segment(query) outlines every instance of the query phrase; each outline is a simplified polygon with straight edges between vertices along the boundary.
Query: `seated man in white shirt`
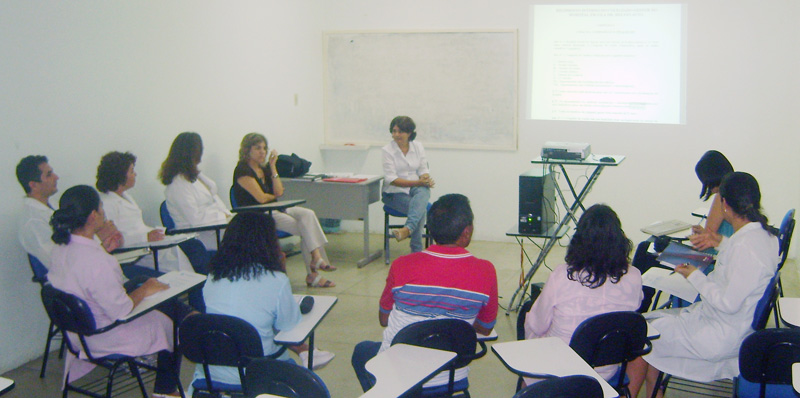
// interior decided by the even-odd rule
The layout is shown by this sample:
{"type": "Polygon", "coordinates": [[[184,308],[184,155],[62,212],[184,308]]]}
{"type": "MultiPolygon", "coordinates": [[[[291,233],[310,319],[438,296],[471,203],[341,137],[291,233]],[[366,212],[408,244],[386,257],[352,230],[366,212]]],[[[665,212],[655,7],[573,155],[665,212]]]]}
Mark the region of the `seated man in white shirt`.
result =
{"type": "MultiPolygon", "coordinates": [[[[49,222],[54,210],[48,200],[58,191],[57,184],[59,178],[48,162],[47,156],[32,155],[23,158],[16,167],[17,178],[27,195],[23,200],[23,207],[18,232],[18,238],[25,251],[39,260],[48,269],[50,265],[51,253],[55,245],[51,238],[53,232],[49,222]]],[[[112,222],[107,222],[105,226],[97,235],[106,250],[110,252],[123,244],[123,238],[112,222]]],[[[161,275],[154,270],[136,266],[123,266],[123,272],[129,279],[138,275],[155,276],[161,275]]]]}

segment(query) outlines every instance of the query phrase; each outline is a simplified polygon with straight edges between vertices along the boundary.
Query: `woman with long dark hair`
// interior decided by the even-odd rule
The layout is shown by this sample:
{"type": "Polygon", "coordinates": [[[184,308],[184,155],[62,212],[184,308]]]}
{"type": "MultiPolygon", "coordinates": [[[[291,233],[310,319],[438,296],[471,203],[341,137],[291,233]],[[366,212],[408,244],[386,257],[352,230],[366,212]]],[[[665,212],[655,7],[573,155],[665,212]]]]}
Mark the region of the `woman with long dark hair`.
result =
{"type": "MultiPolygon", "coordinates": [[[[639,307],[642,297],[642,283],[640,271],[629,265],[629,257],[633,244],[627,237],[615,212],[607,205],[597,204],[587,209],[580,219],[567,250],[566,263],[555,268],[550,275],[541,293],[535,300],[525,320],[525,331],[527,339],[556,336],[568,343],[578,325],[592,316],[615,311],[633,311],[639,307]]],[[[614,375],[617,367],[613,365],[597,369],[601,376],[608,378],[614,375]]]]}
{"type": "MultiPolygon", "coordinates": [[[[203,292],[207,313],[229,315],[243,319],[255,327],[261,337],[264,355],[270,355],[280,349],[273,340],[277,331],[292,329],[300,320],[301,316],[298,304],[292,294],[291,284],[285,272],[285,256],[279,248],[274,219],[260,212],[245,212],[237,215],[231,220],[217,253],[211,262],[208,277],[203,292]]],[[[216,382],[231,384],[240,384],[237,368],[211,366],[212,379],[216,382]]],[[[314,350],[314,364],[317,369],[327,363],[335,356],[327,351],[314,350]]],[[[307,365],[308,345],[291,347],[307,365]]],[[[195,380],[204,379],[203,369],[199,364],[195,373],[195,380]]],[[[288,353],[284,353],[277,359],[291,361],[288,353]]]]}
{"type": "Polygon", "coordinates": [[[777,231],[767,224],[768,220],[761,211],[761,195],[757,181],[749,173],[733,172],[723,177],[719,190],[724,219],[733,226],[734,234],[720,245],[715,269],[707,276],[689,264],[676,266],[675,271],[683,276],[698,290],[701,300],[677,312],[659,310],[652,315],[660,317],[650,322],[662,335],[654,341],[651,353],[630,363],[628,368],[631,396],[635,396],[646,377],[648,391],[646,396],[651,396],[659,370],[676,376],[704,382],[739,375],[738,354],[741,343],[753,331],[751,325],[757,304],[775,273],[779,261],[777,231]]]}
{"type": "MultiPolygon", "coordinates": [[[[105,222],[105,216],[99,196],[95,189],[86,185],[79,185],[66,190],[60,199],[60,208],[52,215],[53,240],[57,245],[53,252],[48,278],[54,287],[78,297],[87,303],[93,315],[98,328],[105,327],[124,317],[143,299],[169,287],[153,278],[148,279],[140,286],[128,294],[123,284],[123,275],[117,260],[105,251],[98,241],[92,239],[105,222]]],[[[121,324],[104,333],[87,337],[87,342],[92,348],[93,354],[99,357],[111,354],[138,356],[158,353],[158,371],[156,375],[154,396],[159,397],[177,396],[178,373],[180,358],[175,359],[169,351],[173,351],[173,322],[178,322],[189,313],[188,307],[181,306],[168,314],[157,311],[152,311],[128,323],[121,324]]],[[[64,370],[73,379],[77,379],[89,371],[71,355],[64,370]]]]}
{"type": "MultiPolygon", "coordinates": [[[[165,192],[167,208],[177,227],[182,228],[207,224],[224,223],[231,215],[224,203],[217,193],[217,186],[215,182],[201,172],[198,167],[202,159],[203,149],[202,138],[195,132],[185,132],[178,135],[173,142],[168,155],[159,173],[160,180],[166,187],[165,192]]],[[[209,250],[213,250],[217,247],[215,231],[205,231],[198,234],[199,238],[209,250]]]]}

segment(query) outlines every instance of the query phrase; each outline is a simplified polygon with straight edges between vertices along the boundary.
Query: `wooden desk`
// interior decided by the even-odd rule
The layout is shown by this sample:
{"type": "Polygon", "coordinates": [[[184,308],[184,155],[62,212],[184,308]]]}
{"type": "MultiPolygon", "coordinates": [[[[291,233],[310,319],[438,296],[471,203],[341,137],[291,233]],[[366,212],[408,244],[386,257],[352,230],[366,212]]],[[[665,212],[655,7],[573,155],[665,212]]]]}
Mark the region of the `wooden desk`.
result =
{"type": "Polygon", "coordinates": [[[380,353],[366,363],[366,370],[376,377],[376,384],[360,397],[365,398],[393,398],[401,396],[407,392],[420,386],[430,379],[442,370],[456,358],[456,353],[404,344],[395,344],[385,351],[380,353]]]}
{"type": "Polygon", "coordinates": [[[262,204],[257,205],[236,207],[231,209],[231,212],[236,213],[252,211],[267,212],[271,215],[273,211],[282,211],[287,209],[293,207],[306,203],[306,199],[297,199],[295,200],[283,200],[262,204]]]}
{"type": "Polygon", "coordinates": [[[375,176],[359,183],[326,182],[319,180],[313,181],[306,179],[296,179],[286,178],[282,180],[285,190],[283,199],[307,199],[306,206],[314,211],[319,218],[363,220],[364,249],[364,257],[357,262],[359,269],[382,255],[382,249],[370,254],[369,247],[369,205],[379,201],[381,197],[381,182],[384,176],[375,176]]]}
{"type": "Polygon", "coordinates": [[[114,250],[111,254],[120,254],[138,250],[144,249],[148,252],[152,253],[154,262],[154,268],[157,272],[159,270],[158,261],[158,251],[162,249],[167,249],[178,245],[188,240],[196,238],[196,234],[193,233],[189,234],[176,234],[165,236],[161,241],[143,242],[132,244],[127,244],[114,250]]]}
{"type": "Polygon", "coordinates": [[[505,366],[512,372],[521,376],[543,378],[552,376],[585,375],[595,378],[602,386],[604,397],[611,398],[620,396],[616,390],[566,344],[560,338],[554,337],[541,338],[500,343],[493,344],[491,348],[505,366]]]}
{"type": "Polygon", "coordinates": [[[15,386],[15,382],[12,380],[7,378],[1,377],[0,378],[0,395],[2,395],[9,391],[11,391],[15,386]]]}
{"type": "MultiPolygon", "coordinates": [[[[336,296],[310,296],[314,298],[314,304],[311,311],[302,316],[300,323],[291,330],[284,331],[280,331],[274,338],[275,343],[286,345],[297,345],[302,344],[308,337],[309,343],[309,351],[308,368],[313,370],[314,335],[314,331],[317,326],[328,313],[338,300],[336,296]]],[[[296,301],[300,302],[305,295],[294,295],[296,301]]]]}

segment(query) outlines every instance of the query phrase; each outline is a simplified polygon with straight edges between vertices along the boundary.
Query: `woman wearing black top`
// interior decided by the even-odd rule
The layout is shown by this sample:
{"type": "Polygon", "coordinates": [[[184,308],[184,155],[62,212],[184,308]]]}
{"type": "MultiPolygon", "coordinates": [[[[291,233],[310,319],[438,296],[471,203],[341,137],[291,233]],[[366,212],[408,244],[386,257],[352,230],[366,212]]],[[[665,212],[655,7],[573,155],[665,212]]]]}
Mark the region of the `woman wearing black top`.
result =
{"type": "MultiPolygon", "coordinates": [[[[245,136],[241,142],[239,154],[239,161],[234,171],[233,180],[233,194],[238,206],[247,206],[268,203],[274,201],[283,194],[284,189],[275,166],[277,159],[277,153],[274,149],[269,153],[266,139],[263,135],[256,133],[250,133],[245,136]]],[[[337,268],[328,263],[324,247],[327,240],[315,214],[312,210],[300,207],[292,207],[283,212],[273,212],[277,229],[301,236],[301,249],[307,269],[306,283],[310,287],[334,287],[335,283],[322,277],[316,270],[333,271],[337,268]]]]}

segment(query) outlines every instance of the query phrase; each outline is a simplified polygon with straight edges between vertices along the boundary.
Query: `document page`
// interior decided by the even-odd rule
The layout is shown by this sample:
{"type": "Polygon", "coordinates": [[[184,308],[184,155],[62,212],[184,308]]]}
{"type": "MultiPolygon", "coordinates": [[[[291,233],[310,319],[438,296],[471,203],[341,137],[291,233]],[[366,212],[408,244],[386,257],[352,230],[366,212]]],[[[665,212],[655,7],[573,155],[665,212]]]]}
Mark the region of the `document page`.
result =
{"type": "Polygon", "coordinates": [[[642,279],[643,285],[652,287],[656,289],[690,302],[694,302],[698,295],[697,291],[690,282],[680,274],[674,272],[670,270],[661,268],[651,268],[642,275],[642,279]]]}

